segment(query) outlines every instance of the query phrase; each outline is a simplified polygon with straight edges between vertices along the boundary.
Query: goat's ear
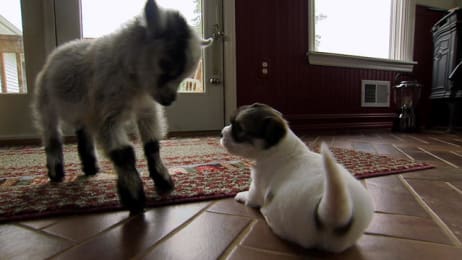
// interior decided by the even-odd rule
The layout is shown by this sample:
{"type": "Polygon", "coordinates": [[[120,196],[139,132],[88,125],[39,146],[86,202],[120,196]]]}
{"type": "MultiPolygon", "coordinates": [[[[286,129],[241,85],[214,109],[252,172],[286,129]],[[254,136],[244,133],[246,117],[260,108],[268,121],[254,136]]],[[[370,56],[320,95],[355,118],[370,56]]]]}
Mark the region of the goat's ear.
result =
{"type": "Polygon", "coordinates": [[[283,119],[276,117],[268,117],[264,119],[264,139],[266,143],[265,149],[266,148],[267,149],[279,143],[279,142],[285,135],[287,131],[286,125],[283,119]]]}
{"type": "Polygon", "coordinates": [[[144,10],[144,14],[146,22],[147,29],[150,36],[154,36],[159,33],[162,29],[162,25],[161,12],[157,4],[154,0],[147,0],[144,10]]]}

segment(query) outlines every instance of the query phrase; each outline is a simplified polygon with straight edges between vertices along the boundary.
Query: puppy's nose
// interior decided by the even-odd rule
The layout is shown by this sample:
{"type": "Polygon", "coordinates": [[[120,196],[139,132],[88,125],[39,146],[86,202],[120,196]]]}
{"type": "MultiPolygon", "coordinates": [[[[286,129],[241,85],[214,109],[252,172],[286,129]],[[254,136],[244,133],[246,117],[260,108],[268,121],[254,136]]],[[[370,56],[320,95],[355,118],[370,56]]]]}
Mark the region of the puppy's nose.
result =
{"type": "Polygon", "coordinates": [[[220,137],[223,138],[225,130],[226,130],[228,126],[226,126],[221,130],[220,135],[220,137]]]}

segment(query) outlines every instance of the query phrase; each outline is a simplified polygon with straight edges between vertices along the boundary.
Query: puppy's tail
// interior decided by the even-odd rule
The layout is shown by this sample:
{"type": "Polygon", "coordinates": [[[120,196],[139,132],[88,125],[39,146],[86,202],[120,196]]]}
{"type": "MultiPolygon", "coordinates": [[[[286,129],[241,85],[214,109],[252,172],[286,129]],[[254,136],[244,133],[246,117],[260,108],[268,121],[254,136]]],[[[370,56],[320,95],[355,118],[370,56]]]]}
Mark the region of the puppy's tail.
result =
{"type": "Polygon", "coordinates": [[[334,231],[343,232],[347,231],[352,222],[352,213],[353,211],[351,198],[342,170],[336,161],[333,155],[325,143],[321,143],[321,153],[326,175],[324,179],[324,189],[322,197],[318,206],[316,218],[317,224],[321,227],[325,226],[330,228],[334,228],[334,231]]]}

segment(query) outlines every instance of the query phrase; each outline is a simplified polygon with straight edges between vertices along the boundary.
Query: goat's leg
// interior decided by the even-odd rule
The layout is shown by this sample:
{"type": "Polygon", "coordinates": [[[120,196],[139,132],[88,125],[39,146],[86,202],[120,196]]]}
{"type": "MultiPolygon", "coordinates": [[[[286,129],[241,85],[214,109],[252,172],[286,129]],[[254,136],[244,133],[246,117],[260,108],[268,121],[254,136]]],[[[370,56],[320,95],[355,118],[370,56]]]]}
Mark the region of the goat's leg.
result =
{"type": "Polygon", "coordinates": [[[56,182],[61,182],[64,178],[64,170],[63,147],[61,132],[52,130],[52,132],[45,133],[44,141],[45,147],[46,157],[47,163],[48,175],[51,181],[56,182]]]}
{"type": "Polygon", "coordinates": [[[40,107],[40,111],[38,108],[36,111],[37,123],[39,128],[41,132],[43,145],[45,146],[46,160],[46,164],[48,171],[48,175],[51,181],[56,182],[61,182],[64,178],[64,168],[63,149],[62,136],[59,124],[59,120],[58,117],[54,111],[48,107],[40,107]]]}
{"type": "Polygon", "coordinates": [[[153,180],[156,188],[157,193],[160,195],[165,195],[173,191],[174,187],[174,182],[167,169],[164,165],[161,159],[160,154],[160,146],[158,140],[153,140],[145,142],[144,146],[144,150],[148,165],[150,176],[153,180]]]}
{"type": "Polygon", "coordinates": [[[129,141],[126,133],[121,123],[105,122],[100,130],[98,136],[105,151],[113,163],[118,176],[117,185],[118,193],[121,204],[129,209],[132,214],[142,212],[145,205],[145,195],[142,181],[136,168],[136,163],[135,152],[129,141]]]}
{"type": "Polygon", "coordinates": [[[159,140],[162,139],[165,133],[166,124],[163,115],[163,108],[153,103],[147,103],[145,107],[138,112],[137,123],[139,132],[144,145],[144,151],[148,166],[150,176],[153,180],[158,194],[163,195],[170,193],[174,188],[174,182],[167,169],[164,165],[160,156],[160,145],[159,140]]]}
{"type": "Polygon", "coordinates": [[[97,164],[97,160],[95,154],[95,148],[92,136],[88,132],[85,128],[79,128],[76,132],[78,151],[79,156],[82,164],[82,169],[84,173],[88,176],[94,175],[100,170],[97,164]]]}

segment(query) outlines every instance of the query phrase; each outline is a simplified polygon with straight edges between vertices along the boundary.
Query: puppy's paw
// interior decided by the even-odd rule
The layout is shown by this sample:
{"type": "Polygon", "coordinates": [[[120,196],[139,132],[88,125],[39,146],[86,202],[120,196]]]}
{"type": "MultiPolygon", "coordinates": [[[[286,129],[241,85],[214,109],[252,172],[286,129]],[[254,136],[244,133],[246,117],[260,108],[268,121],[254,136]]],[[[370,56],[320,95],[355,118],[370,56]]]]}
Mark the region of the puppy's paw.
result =
{"type": "Polygon", "coordinates": [[[248,193],[250,192],[246,191],[244,192],[240,192],[235,195],[234,199],[239,202],[242,203],[247,204],[248,198],[248,193]]]}

